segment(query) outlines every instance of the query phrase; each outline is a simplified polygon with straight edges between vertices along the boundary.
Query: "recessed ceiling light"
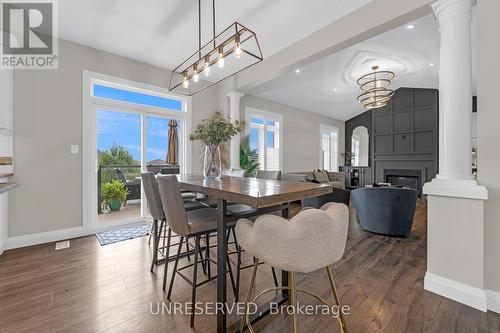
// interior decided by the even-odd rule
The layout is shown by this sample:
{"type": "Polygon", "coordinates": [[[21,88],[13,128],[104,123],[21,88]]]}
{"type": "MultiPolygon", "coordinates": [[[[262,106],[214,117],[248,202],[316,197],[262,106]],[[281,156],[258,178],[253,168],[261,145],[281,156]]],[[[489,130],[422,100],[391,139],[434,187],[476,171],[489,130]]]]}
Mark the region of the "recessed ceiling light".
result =
{"type": "Polygon", "coordinates": [[[295,71],[296,73],[300,73],[300,69],[296,69],[295,71]]]}
{"type": "Polygon", "coordinates": [[[429,66],[433,67],[434,65],[435,67],[435,63],[431,62],[430,64],[429,62],[429,66]]]}
{"type": "Polygon", "coordinates": [[[405,27],[410,30],[411,30],[415,28],[415,25],[411,24],[409,24],[405,27]]]}
{"type": "Polygon", "coordinates": [[[338,92],[336,91],[339,89],[335,88],[333,90],[334,92],[338,92]]]}

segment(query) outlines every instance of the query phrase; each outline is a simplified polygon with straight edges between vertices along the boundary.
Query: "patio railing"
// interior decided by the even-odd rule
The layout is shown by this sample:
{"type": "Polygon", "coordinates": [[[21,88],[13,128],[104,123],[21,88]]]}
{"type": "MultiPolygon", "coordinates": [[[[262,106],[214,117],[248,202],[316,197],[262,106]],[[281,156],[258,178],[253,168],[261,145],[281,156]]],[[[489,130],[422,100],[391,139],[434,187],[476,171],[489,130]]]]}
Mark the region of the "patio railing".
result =
{"type": "Polygon", "coordinates": [[[124,181],[119,177],[118,173],[115,169],[120,170],[125,178],[126,183],[129,184],[128,189],[134,199],[140,199],[140,181],[141,167],[140,165],[131,165],[126,166],[120,165],[99,165],[97,178],[98,188],[98,214],[102,214],[102,205],[101,190],[102,184],[116,180],[124,181]],[[132,188],[137,186],[137,189],[132,188]]]}
{"type": "MultiPolygon", "coordinates": [[[[141,169],[141,165],[99,165],[97,178],[98,188],[98,214],[102,214],[102,207],[101,188],[102,184],[115,180],[125,181],[127,188],[130,193],[127,200],[131,200],[140,199],[141,190],[140,189],[141,180],[140,182],[141,169]],[[125,179],[121,178],[120,177],[115,169],[120,169],[125,179]]],[[[147,165],[147,170],[154,173],[175,174],[179,174],[179,165],[157,164],[152,165],[147,165]]]]}

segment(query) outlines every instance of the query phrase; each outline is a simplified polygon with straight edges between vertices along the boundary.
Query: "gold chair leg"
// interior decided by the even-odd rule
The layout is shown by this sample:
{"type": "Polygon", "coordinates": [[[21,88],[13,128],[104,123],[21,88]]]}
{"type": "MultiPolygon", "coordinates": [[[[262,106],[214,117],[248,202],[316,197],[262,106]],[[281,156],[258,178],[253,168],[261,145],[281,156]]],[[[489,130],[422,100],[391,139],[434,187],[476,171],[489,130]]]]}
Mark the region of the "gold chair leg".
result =
{"type": "MultiPolygon", "coordinates": [[[[259,264],[259,260],[260,259],[256,258],[254,264],[253,270],[252,271],[252,275],[245,302],[244,309],[244,315],[241,320],[240,324],[240,328],[239,333],[243,333],[244,329],[244,324],[247,317],[248,305],[249,301],[250,302],[254,287],[256,278],[256,274],[258,269],[259,264]]],[[[253,330],[249,327],[249,331],[253,332],[253,330]]]]}
{"type": "Polygon", "coordinates": [[[335,300],[336,303],[339,308],[339,317],[341,325],[341,332],[347,333],[347,329],[345,323],[341,308],[341,305],[336,286],[334,282],[333,275],[332,271],[330,266],[327,266],[326,269],[328,275],[329,281],[335,300]]]}
{"type": "Polygon", "coordinates": [[[294,272],[289,272],[289,284],[291,289],[290,294],[290,305],[291,305],[293,309],[292,320],[292,331],[293,333],[297,333],[297,300],[296,279],[296,273],[294,272]]]}

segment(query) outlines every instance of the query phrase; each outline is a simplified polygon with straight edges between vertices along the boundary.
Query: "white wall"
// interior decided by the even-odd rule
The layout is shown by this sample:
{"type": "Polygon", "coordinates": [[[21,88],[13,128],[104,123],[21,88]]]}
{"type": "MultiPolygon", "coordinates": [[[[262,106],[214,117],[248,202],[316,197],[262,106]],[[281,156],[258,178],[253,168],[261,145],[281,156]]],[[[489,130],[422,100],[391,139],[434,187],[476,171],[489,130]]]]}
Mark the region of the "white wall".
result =
{"type": "MultiPolygon", "coordinates": [[[[245,120],[245,107],[249,107],[265,111],[279,114],[283,116],[283,173],[292,172],[311,171],[319,166],[319,149],[320,141],[319,132],[320,124],[328,125],[339,128],[339,154],[344,152],[345,122],[314,113],[306,111],[258,97],[250,95],[246,95],[241,98],[240,107],[240,118],[245,120]]],[[[339,162],[343,161],[339,156],[339,162]]]]}
{"type": "MultiPolygon", "coordinates": [[[[82,146],[82,70],[88,70],[162,87],[168,87],[170,71],[66,41],[59,40],[59,70],[20,70],[15,72],[14,81],[14,150],[15,160],[14,173],[21,186],[11,193],[9,203],[9,237],[82,226],[82,164],[81,155],[70,155],[70,145],[75,144],[82,146]]],[[[219,108],[218,88],[214,87],[192,97],[193,126],[219,108]]],[[[193,171],[198,171],[200,167],[196,162],[201,148],[193,144],[193,171]]]]}
{"type": "MultiPolygon", "coordinates": [[[[498,105],[498,88],[497,79],[500,75],[500,69],[498,65],[498,59],[500,59],[500,44],[492,41],[498,41],[498,18],[500,11],[500,1],[492,0],[479,0],[477,7],[477,29],[478,103],[477,121],[478,145],[478,181],[487,187],[489,199],[485,202],[484,219],[485,246],[484,250],[485,256],[485,288],[500,292],[500,163],[500,152],[499,148],[500,136],[499,126],[500,122],[500,109],[498,105]]],[[[500,299],[499,297],[496,311],[500,313],[500,299]]]]}

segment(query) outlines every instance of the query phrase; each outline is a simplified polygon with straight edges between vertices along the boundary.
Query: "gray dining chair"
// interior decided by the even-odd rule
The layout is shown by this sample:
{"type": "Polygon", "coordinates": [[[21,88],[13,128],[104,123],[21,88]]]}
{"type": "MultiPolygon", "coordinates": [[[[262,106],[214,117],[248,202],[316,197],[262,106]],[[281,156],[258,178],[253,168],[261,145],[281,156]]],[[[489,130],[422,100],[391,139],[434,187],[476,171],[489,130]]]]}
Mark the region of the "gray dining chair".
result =
{"type": "MultiPolygon", "coordinates": [[[[166,220],[162,204],[155,174],[151,172],[144,172],[140,174],[149,211],[153,219],[153,224],[151,234],[153,237],[154,242],[153,247],[153,256],[150,271],[153,272],[158,259],[158,255],[160,248],[159,244],[162,233],[165,229],[168,229],[167,240],[168,246],[177,246],[182,247],[182,242],[176,244],[172,244],[171,241],[172,236],[171,231],[165,224],[166,220]]],[[[205,207],[195,201],[190,200],[191,196],[182,195],[183,205],[186,210],[193,210],[203,208],[205,207]]],[[[186,255],[189,257],[190,250],[188,242],[186,240],[186,255]]],[[[168,255],[165,260],[168,262],[168,255]]]]}
{"type": "Polygon", "coordinates": [[[256,173],[256,174],[255,178],[262,179],[277,180],[281,180],[281,171],[272,171],[258,170],[256,173]]]}
{"type": "MultiPolygon", "coordinates": [[[[344,254],[347,237],[349,213],[347,206],[341,203],[327,203],[319,209],[305,209],[289,220],[275,215],[262,215],[254,222],[247,219],[240,219],[236,226],[236,233],[242,247],[256,259],[245,303],[245,316],[241,319],[240,332],[243,332],[245,320],[250,331],[253,332],[248,313],[248,304],[269,292],[276,292],[279,288],[272,288],[259,293],[252,299],[259,261],[263,260],[272,266],[289,272],[289,283],[290,305],[293,309],[292,314],[292,332],[297,333],[297,292],[308,294],[327,306],[332,307],[323,297],[306,290],[298,289],[296,283],[296,273],[306,274],[322,269],[326,270],[330,286],[337,306],[342,308],[333,278],[333,274],[330,266],[340,260],[344,254]]],[[[339,313],[336,319],[339,321],[341,332],[345,332],[346,330],[343,314],[339,313]]]]}
{"type": "Polygon", "coordinates": [[[230,169],[223,171],[223,175],[227,176],[238,177],[246,177],[247,175],[246,171],[242,169],[230,168],[232,169],[230,169]]]}
{"type": "MultiPolygon", "coordinates": [[[[184,206],[178,181],[176,176],[162,175],[158,177],[158,184],[162,205],[169,229],[181,237],[181,243],[185,240],[194,239],[195,248],[194,253],[194,263],[178,268],[181,251],[180,247],[178,248],[170,281],[167,295],[167,299],[170,300],[176,274],[178,274],[192,286],[192,304],[196,303],[196,289],[201,286],[217,277],[211,276],[210,265],[217,262],[210,258],[209,243],[205,246],[207,250],[205,258],[199,259],[200,247],[200,243],[203,236],[208,242],[211,233],[216,233],[217,229],[217,210],[212,208],[204,208],[190,211],[186,211],[184,206]],[[208,278],[200,283],[197,278],[198,266],[201,262],[207,264],[208,278]],[[180,271],[193,266],[193,272],[191,280],[180,271]]],[[[166,282],[168,271],[165,263],[163,282],[163,290],[166,290],[166,282]]],[[[228,271],[232,280],[234,280],[231,266],[228,257],[227,264],[228,271]]],[[[194,328],[194,311],[191,312],[190,326],[194,328]]],[[[169,247],[167,243],[167,258],[169,255],[169,247]]],[[[234,228],[234,223],[227,226],[229,228],[234,228]]]]}
{"type": "MultiPolygon", "coordinates": [[[[255,178],[259,179],[276,180],[281,180],[281,171],[272,171],[258,170],[256,173],[255,178]]],[[[230,205],[230,207],[228,207],[228,213],[233,215],[237,214],[248,213],[253,210],[253,208],[247,205],[241,204],[233,204],[235,205],[230,205]]],[[[234,170],[239,170],[237,169],[231,169],[234,170]]]]}
{"type": "MultiPolygon", "coordinates": [[[[243,251],[238,245],[237,238],[233,228],[233,237],[237,247],[236,254],[237,254],[236,275],[236,286],[237,294],[235,298],[237,303],[239,296],[239,292],[241,272],[242,270],[253,267],[253,265],[242,266],[241,257],[243,251]]],[[[256,174],[255,178],[259,179],[276,180],[281,180],[281,171],[272,171],[258,170],[256,174]]],[[[228,208],[228,212],[234,214],[245,214],[256,210],[251,207],[243,204],[238,204],[230,207],[231,209],[228,208]]],[[[271,267],[271,270],[274,284],[277,288],[279,286],[277,276],[274,267],[271,267]]],[[[255,257],[254,260],[255,263],[255,257]]]]}
{"type": "MultiPolygon", "coordinates": [[[[223,176],[236,177],[246,177],[246,171],[242,169],[236,169],[233,168],[223,171],[223,176]]],[[[217,206],[217,198],[209,197],[203,197],[205,198],[201,198],[195,199],[199,202],[207,207],[216,208],[217,206]]],[[[237,205],[237,204],[230,202],[227,203],[228,207],[228,213],[230,213],[234,210],[236,213],[238,209],[237,207],[233,209],[232,206],[237,205]]]]}

